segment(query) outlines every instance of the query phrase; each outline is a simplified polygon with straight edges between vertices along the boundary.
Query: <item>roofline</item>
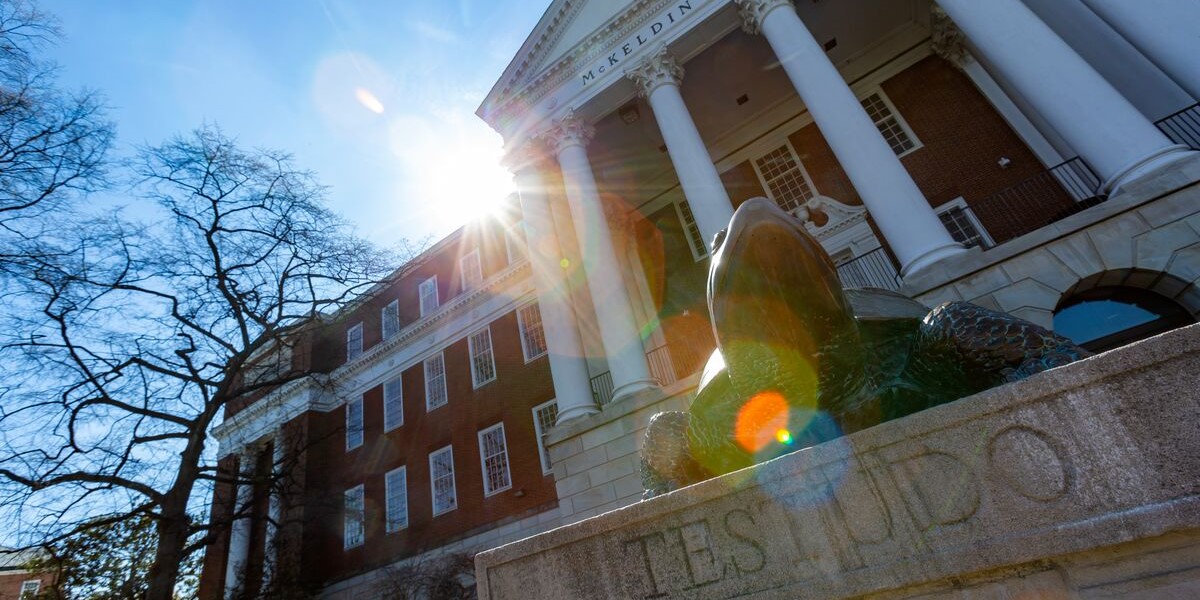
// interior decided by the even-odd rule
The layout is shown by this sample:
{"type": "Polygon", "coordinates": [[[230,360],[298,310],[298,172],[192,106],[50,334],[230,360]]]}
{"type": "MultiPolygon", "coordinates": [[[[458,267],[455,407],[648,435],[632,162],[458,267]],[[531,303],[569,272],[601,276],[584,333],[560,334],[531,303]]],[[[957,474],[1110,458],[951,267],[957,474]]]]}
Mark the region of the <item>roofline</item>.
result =
{"type": "Polygon", "coordinates": [[[549,27],[548,21],[552,14],[557,14],[561,6],[573,0],[552,0],[534,28],[530,31],[525,40],[495,82],[475,112],[477,116],[491,127],[496,128],[485,115],[486,109],[498,100],[499,89],[514,72],[517,68],[519,59],[527,55],[535,37],[537,37],[549,27]]]}

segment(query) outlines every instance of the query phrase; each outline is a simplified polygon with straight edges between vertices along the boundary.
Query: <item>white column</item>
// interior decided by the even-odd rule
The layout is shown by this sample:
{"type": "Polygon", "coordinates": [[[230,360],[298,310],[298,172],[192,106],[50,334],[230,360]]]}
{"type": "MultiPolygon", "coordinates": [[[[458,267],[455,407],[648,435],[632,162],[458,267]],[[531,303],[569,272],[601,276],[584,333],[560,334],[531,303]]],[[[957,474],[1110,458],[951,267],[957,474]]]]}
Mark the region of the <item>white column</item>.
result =
{"type": "Polygon", "coordinates": [[[583,345],[570,298],[570,288],[562,263],[565,258],[555,233],[553,218],[541,169],[543,166],[536,151],[525,146],[513,153],[516,181],[526,233],[527,251],[531,265],[547,347],[552,379],[556,396],[559,423],[597,413],[599,409],[592,394],[583,345]]]}
{"type": "Polygon", "coordinates": [[[283,431],[281,426],[276,431],[273,437],[272,448],[272,460],[268,512],[268,520],[266,524],[265,545],[266,559],[264,565],[263,581],[265,586],[270,585],[279,569],[279,543],[278,538],[283,518],[283,504],[282,495],[288,484],[288,474],[284,472],[285,446],[283,431]]]}
{"type": "Polygon", "coordinates": [[[747,31],[764,34],[797,91],[902,266],[902,276],[921,270],[965,250],[951,236],[837,69],[800,19],[790,0],[737,0],[747,31]]]}
{"type": "Polygon", "coordinates": [[[962,60],[961,67],[963,71],[1016,133],[1047,168],[1055,167],[1063,162],[1064,158],[1008,95],[999,84],[975,58],[968,54],[962,60]]]}
{"type": "Polygon", "coordinates": [[[1196,99],[1200,102],[1200,4],[1195,0],[1083,0],[1086,4],[1144,55],[1196,99]]]}
{"type": "Polygon", "coordinates": [[[637,84],[640,96],[647,99],[653,111],[681,185],[706,245],[710,245],[718,232],[727,227],[733,215],[732,203],[708,152],[707,148],[682,98],[680,86],[684,71],[664,47],[625,74],[637,84]]]}
{"type": "Polygon", "coordinates": [[[1186,147],[1175,145],[1094,69],[1019,0],[939,0],[940,4],[973,44],[1027,99],[1105,180],[1104,191],[1115,192],[1123,185],[1151,171],[1189,155],[1186,147]]]}
{"type": "Polygon", "coordinates": [[[236,598],[242,588],[245,568],[249,557],[252,522],[250,516],[254,487],[252,482],[256,463],[254,448],[244,448],[238,455],[238,473],[235,484],[236,494],[235,493],[234,519],[231,523],[225,581],[225,599],[236,598]]]}
{"type": "Polygon", "coordinates": [[[638,326],[631,307],[629,294],[620,271],[620,265],[585,147],[594,133],[591,126],[569,113],[543,137],[553,146],[562,170],[564,185],[580,247],[580,251],[613,382],[614,401],[656,386],[650,374],[638,326]]]}

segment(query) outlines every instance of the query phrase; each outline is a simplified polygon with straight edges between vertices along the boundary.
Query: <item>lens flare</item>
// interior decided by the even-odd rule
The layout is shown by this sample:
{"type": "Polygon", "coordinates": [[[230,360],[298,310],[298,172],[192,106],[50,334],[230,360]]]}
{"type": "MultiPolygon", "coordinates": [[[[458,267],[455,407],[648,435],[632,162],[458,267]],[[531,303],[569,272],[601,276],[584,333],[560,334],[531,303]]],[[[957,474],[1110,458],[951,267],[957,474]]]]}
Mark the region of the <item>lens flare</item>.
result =
{"type": "Polygon", "coordinates": [[[735,441],[745,450],[751,453],[759,453],[776,439],[776,432],[786,431],[789,420],[789,406],[782,395],[774,391],[768,391],[757,394],[744,404],[738,412],[735,425],[735,441]]]}
{"type": "Polygon", "coordinates": [[[570,260],[566,258],[562,258],[559,263],[561,268],[565,270],[566,269],[570,268],[571,264],[570,260]]]}
{"type": "Polygon", "coordinates": [[[376,114],[383,114],[385,110],[383,103],[369,90],[360,87],[355,90],[355,96],[359,103],[372,112],[376,114]]]}
{"type": "Polygon", "coordinates": [[[779,443],[790,446],[794,441],[792,436],[790,432],[784,429],[780,429],[776,434],[775,438],[779,443]]]}

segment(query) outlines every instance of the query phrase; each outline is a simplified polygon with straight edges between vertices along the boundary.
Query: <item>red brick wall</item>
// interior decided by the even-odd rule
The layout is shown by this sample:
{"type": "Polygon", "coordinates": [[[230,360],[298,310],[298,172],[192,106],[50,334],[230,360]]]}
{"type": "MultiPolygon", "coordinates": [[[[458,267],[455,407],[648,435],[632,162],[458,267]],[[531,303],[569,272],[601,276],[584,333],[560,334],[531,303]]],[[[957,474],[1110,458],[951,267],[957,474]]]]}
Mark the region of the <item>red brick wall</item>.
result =
{"type": "Polygon", "coordinates": [[[542,474],[531,409],[555,396],[546,357],[524,364],[515,312],[490,323],[498,378],[477,390],[472,389],[467,340],[461,339],[444,350],[449,404],[426,413],[422,363],[403,371],[405,425],[384,434],[381,386],[364,393],[365,444],[355,450],[345,452],[344,407],[324,415],[314,415],[314,438],[308,475],[310,504],[306,509],[320,511],[320,515],[306,515],[306,572],[327,583],[446,543],[496,521],[521,515],[557,501],[553,478],[542,474]],[[503,421],[513,484],[511,489],[484,499],[477,432],[503,421]],[[458,508],[433,518],[427,455],[449,444],[453,444],[458,508]],[[385,473],[402,465],[407,467],[409,528],[393,534],[385,533],[385,473]],[[367,523],[366,543],[356,549],[342,550],[342,505],[344,491],[365,483],[367,523]]]}
{"type": "Polygon", "coordinates": [[[237,473],[237,459],[233,456],[228,456],[218,461],[218,481],[214,486],[210,518],[210,524],[213,528],[211,541],[205,549],[199,586],[198,597],[205,600],[222,598],[224,586],[229,545],[230,523],[234,510],[234,487],[230,481],[237,473]]]}
{"type": "Polygon", "coordinates": [[[53,574],[33,574],[22,571],[18,572],[0,572],[0,600],[20,600],[20,595],[21,587],[24,582],[36,579],[42,582],[40,590],[44,592],[53,583],[54,579],[53,574]]]}

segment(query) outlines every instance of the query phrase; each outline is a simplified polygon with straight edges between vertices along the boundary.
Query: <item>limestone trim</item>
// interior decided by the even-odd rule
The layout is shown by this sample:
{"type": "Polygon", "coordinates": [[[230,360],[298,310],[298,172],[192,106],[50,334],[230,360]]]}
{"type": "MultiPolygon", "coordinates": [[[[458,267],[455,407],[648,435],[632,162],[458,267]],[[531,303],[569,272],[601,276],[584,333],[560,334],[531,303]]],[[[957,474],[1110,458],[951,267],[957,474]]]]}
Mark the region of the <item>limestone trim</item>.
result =
{"type": "Polygon", "coordinates": [[[586,148],[595,135],[595,129],[591,124],[576,116],[573,109],[569,109],[560,119],[554,121],[551,127],[537,136],[537,139],[548,145],[556,154],[567,148],[575,146],[586,148]]]}
{"type": "Polygon", "coordinates": [[[761,33],[762,24],[768,15],[775,9],[787,6],[793,6],[792,0],[734,0],[743,22],[743,30],[750,35],[757,35],[761,33]]]}
{"type": "Polygon", "coordinates": [[[636,66],[626,71],[625,76],[635,83],[640,97],[648,99],[655,90],[662,86],[667,85],[678,87],[682,82],[685,72],[671,53],[663,46],[636,66]]]}

